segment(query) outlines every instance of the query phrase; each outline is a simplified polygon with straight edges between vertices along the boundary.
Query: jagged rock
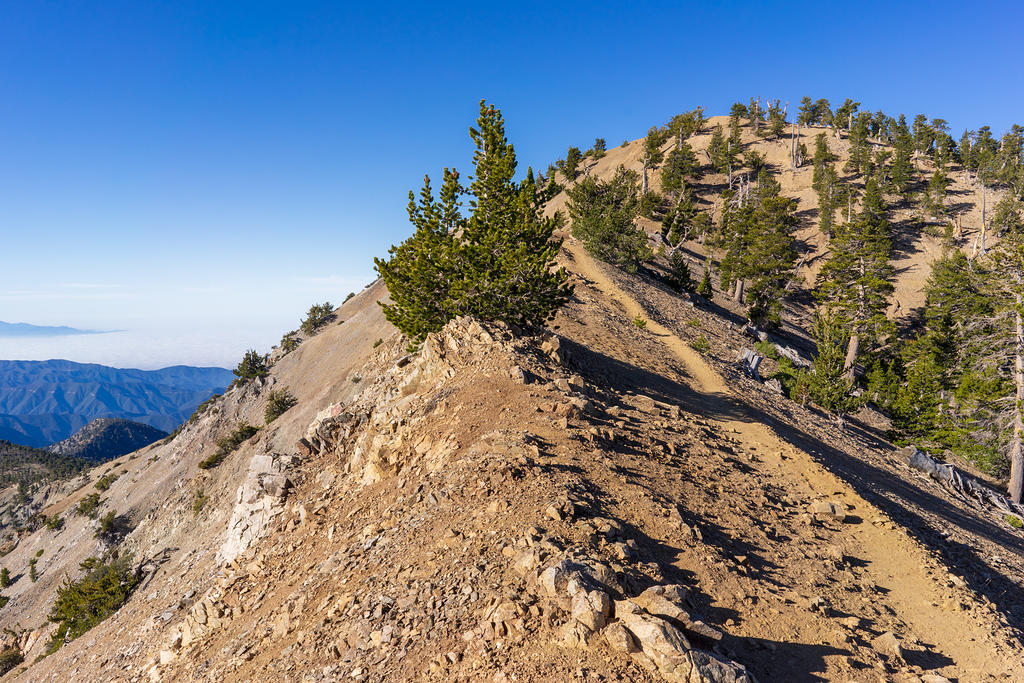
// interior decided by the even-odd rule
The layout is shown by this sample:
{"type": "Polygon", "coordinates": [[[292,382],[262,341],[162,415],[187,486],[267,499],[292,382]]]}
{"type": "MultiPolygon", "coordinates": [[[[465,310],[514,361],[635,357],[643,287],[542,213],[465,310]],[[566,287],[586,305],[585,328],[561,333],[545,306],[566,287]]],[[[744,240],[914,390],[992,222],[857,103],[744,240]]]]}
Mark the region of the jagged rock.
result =
{"type": "Polygon", "coordinates": [[[632,634],[621,621],[614,621],[606,626],[602,631],[602,633],[608,645],[612,650],[625,653],[633,653],[638,652],[640,648],[632,634]]]}
{"type": "Polygon", "coordinates": [[[661,618],[648,614],[630,600],[615,601],[615,615],[631,633],[636,640],[643,654],[656,666],[658,671],[669,681],[688,682],[692,667],[689,655],[690,646],[682,632],[661,618]]]}
{"type": "Polygon", "coordinates": [[[692,669],[690,681],[698,681],[702,683],[755,683],[752,675],[748,673],[744,667],[736,663],[719,657],[709,652],[701,650],[690,650],[692,669]]]}

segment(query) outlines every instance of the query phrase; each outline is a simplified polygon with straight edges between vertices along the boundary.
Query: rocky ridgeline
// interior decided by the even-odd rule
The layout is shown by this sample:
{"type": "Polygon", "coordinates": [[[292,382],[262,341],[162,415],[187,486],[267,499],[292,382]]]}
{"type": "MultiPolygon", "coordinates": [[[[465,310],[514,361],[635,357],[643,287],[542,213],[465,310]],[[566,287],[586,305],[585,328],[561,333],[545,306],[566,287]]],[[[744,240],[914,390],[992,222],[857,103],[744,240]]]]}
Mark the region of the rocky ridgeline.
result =
{"type": "MultiPolygon", "coordinates": [[[[642,563],[637,543],[617,521],[595,515],[592,501],[542,471],[544,437],[523,429],[500,429],[471,437],[452,425],[474,419],[462,405],[442,401],[485,381],[495,394],[538,389],[548,398],[533,409],[553,430],[569,430],[585,443],[616,439],[616,427],[593,427],[585,416],[604,410],[599,391],[567,368],[560,337],[528,338],[505,328],[459,319],[428,339],[418,354],[404,356],[363,374],[366,385],[351,403],[330,405],[317,415],[297,445],[299,456],[258,454],[251,460],[217,559],[223,564],[219,580],[201,595],[185,594],[169,621],[170,634],[146,664],[152,681],[172,678],[196,666],[211,647],[223,647],[223,665],[203,672],[215,678],[250,668],[261,675],[294,676],[296,658],[305,661],[303,680],[378,680],[418,674],[430,678],[476,677],[514,664],[514,652],[554,641],[614,670],[627,666],[631,678],[676,681],[752,681],[742,666],[715,651],[723,633],[692,613],[688,586],[657,584],[662,573],[655,563],[642,563]],[[268,656],[291,641],[289,657],[268,656]]],[[[678,416],[678,408],[633,395],[639,411],[678,416]]]]}

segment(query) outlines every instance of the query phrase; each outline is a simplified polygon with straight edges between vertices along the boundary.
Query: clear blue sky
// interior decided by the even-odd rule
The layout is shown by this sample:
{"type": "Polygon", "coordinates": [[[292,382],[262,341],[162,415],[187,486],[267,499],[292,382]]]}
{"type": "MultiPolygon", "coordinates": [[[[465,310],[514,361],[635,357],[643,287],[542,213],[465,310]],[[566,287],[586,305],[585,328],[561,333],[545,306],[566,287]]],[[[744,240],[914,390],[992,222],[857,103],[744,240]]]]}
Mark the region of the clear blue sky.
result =
{"type": "MultiPolygon", "coordinates": [[[[871,109],[945,117],[955,133],[988,123],[998,132],[1023,119],[1020,40],[1024,11],[1018,2],[816,3],[507,3],[504,8],[485,3],[191,2],[31,2],[0,3],[0,214],[5,264],[0,274],[0,320],[159,332],[168,343],[147,361],[110,349],[108,362],[159,365],[182,361],[227,364],[248,345],[265,350],[316,300],[338,301],[373,278],[371,259],[408,234],[404,209],[407,191],[447,164],[469,171],[470,147],[466,132],[481,97],[502,107],[522,164],[543,168],[574,144],[586,149],[597,135],[616,145],[696,105],[724,114],[731,102],[757,95],[796,103],[804,94],[840,101],[849,95],[871,109]],[[175,355],[176,331],[196,347],[175,355]]],[[[31,345],[0,347],[2,357],[29,357],[43,351],[31,345]]],[[[69,347],[66,356],[95,360],[80,349],[69,347]]]]}

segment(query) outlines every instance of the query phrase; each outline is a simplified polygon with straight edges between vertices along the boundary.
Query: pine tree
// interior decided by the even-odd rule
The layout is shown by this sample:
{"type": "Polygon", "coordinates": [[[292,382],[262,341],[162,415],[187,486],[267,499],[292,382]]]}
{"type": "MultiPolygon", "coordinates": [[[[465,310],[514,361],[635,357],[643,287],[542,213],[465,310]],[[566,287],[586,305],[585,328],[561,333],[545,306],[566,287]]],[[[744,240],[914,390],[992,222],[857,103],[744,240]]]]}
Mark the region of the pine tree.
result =
{"type": "Polygon", "coordinates": [[[834,117],[829,100],[823,98],[815,101],[815,118],[812,123],[824,126],[829,126],[833,124],[834,117]]]}
{"type": "Polygon", "coordinates": [[[697,287],[696,292],[699,295],[707,299],[711,299],[713,292],[711,277],[710,268],[706,266],[703,272],[701,281],[697,287]]]}
{"type": "Polygon", "coordinates": [[[639,209],[639,203],[636,173],[619,166],[610,181],[603,181],[590,176],[582,178],[568,193],[568,210],[572,225],[572,235],[581,241],[586,249],[600,259],[631,272],[636,272],[641,264],[652,256],[646,233],[635,223],[639,209]]]}
{"type": "Polygon", "coordinates": [[[813,158],[813,164],[812,187],[818,189],[827,165],[836,159],[829,149],[825,134],[820,132],[816,137],[815,142],[815,150],[813,158]]]}
{"type": "Polygon", "coordinates": [[[853,119],[860,105],[860,103],[847,98],[841,106],[835,110],[833,121],[833,125],[837,130],[842,129],[852,129],[853,119]]]}
{"type": "Polygon", "coordinates": [[[481,101],[479,118],[469,134],[476,147],[474,155],[475,174],[469,188],[471,215],[463,220],[460,210],[461,187],[456,172],[446,170],[439,203],[434,200],[426,182],[418,205],[410,193],[409,216],[417,232],[398,247],[391,247],[389,260],[375,259],[376,269],[388,287],[392,303],[382,305],[386,318],[416,343],[457,315],[467,315],[524,326],[539,325],[550,319],[572,294],[565,268],[552,269],[562,241],[553,238],[558,219],[542,217],[542,203],[547,193],[539,188],[530,169],[521,183],[514,180],[517,165],[514,147],[506,140],[501,112],[481,101]]]}
{"type": "Polygon", "coordinates": [[[648,171],[657,167],[663,160],[664,154],[661,148],[666,139],[667,132],[652,126],[649,130],[644,143],[644,149],[641,159],[643,164],[642,175],[642,185],[641,192],[642,196],[646,196],[649,190],[648,179],[648,171]]]}
{"type": "Polygon", "coordinates": [[[600,159],[606,155],[606,140],[603,138],[596,138],[592,150],[592,155],[595,160],[600,159]]]}
{"type": "Polygon", "coordinates": [[[991,295],[996,309],[998,322],[988,341],[991,349],[988,362],[999,368],[1009,368],[1009,381],[998,425],[1004,425],[1006,457],[1010,465],[1008,493],[1013,502],[1021,504],[1024,491],[1024,232],[1007,232],[993,254],[994,276],[991,280],[991,295]]]}
{"type": "Polygon", "coordinates": [[[409,191],[408,216],[416,231],[412,236],[399,245],[390,247],[388,260],[375,259],[376,269],[387,285],[393,303],[381,305],[386,319],[409,337],[415,343],[422,341],[428,333],[439,330],[449,320],[455,316],[457,307],[452,296],[455,280],[462,276],[457,267],[457,247],[455,233],[464,223],[460,213],[462,189],[457,171],[445,168],[440,202],[434,200],[429,177],[425,177],[418,204],[412,191],[409,191]]]}
{"type": "Polygon", "coordinates": [[[731,145],[729,141],[725,138],[721,125],[717,125],[713,131],[712,135],[708,148],[708,153],[710,157],[712,166],[716,172],[729,174],[729,182],[731,183],[732,170],[736,166],[736,162],[735,158],[737,149],[731,145]]]}
{"type": "Polygon", "coordinates": [[[871,156],[871,152],[868,142],[870,114],[862,112],[856,117],[855,122],[850,131],[849,139],[850,143],[849,158],[844,170],[859,175],[865,172],[868,168],[871,156]]]}
{"type": "Polygon", "coordinates": [[[949,182],[945,174],[941,168],[937,168],[933,174],[929,183],[925,200],[925,209],[934,217],[940,217],[945,215],[945,198],[947,189],[949,182]]]}
{"type": "Polygon", "coordinates": [[[768,126],[770,134],[777,139],[783,135],[785,128],[786,121],[779,99],[769,103],[767,112],[768,118],[768,126]]]}
{"type": "Polygon", "coordinates": [[[700,167],[692,149],[688,143],[683,141],[670,151],[665,162],[661,175],[663,192],[679,192],[683,189],[686,179],[696,176],[700,167]]]}
{"type": "Polygon", "coordinates": [[[1024,231],[1024,206],[1019,198],[1009,191],[997,202],[994,208],[991,224],[999,235],[1009,232],[1018,233],[1024,231]]]}
{"type": "Polygon", "coordinates": [[[738,151],[742,147],[741,122],[741,118],[746,117],[747,113],[746,107],[739,103],[735,103],[732,107],[729,120],[729,142],[732,150],[738,151]]]}
{"type": "Polygon", "coordinates": [[[804,96],[801,100],[797,121],[800,125],[811,125],[817,120],[816,113],[814,104],[809,96],[804,96]]]}
{"type": "Polygon", "coordinates": [[[819,231],[831,240],[835,230],[835,215],[839,201],[843,198],[845,191],[833,164],[830,162],[825,164],[821,178],[817,185],[819,208],[819,231]]]}
{"type": "Polygon", "coordinates": [[[854,363],[858,360],[862,343],[872,341],[879,344],[887,336],[890,326],[885,314],[889,295],[893,290],[894,271],[890,261],[892,246],[884,201],[875,179],[868,179],[862,208],[856,220],[839,227],[830,243],[830,255],[818,275],[815,295],[850,324],[849,340],[844,369],[852,380],[854,363]]]}
{"type": "Polygon", "coordinates": [[[570,146],[567,151],[567,155],[561,166],[561,170],[567,182],[573,182],[578,174],[579,166],[583,158],[581,151],[576,147],[570,146]]]}
{"type": "Polygon", "coordinates": [[[475,172],[469,188],[472,212],[465,224],[457,255],[462,276],[456,279],[454,293],[458,313],[525,326],[538,326],[551,318],[570,297],[572,289],[564,268],[553,269],[562,241],[553,237],[558,219],[542,217],[542,198],[530,171],[520,184],[514,181],[517,164],[515,150],[505,137],[504,122],[500,111],[481,102],[477,127],[469,130],[476,148],[474,159],[475,172]]]}
{"type": "Polygon", "coordinates": [[[824,307],[817,312],[812,332],[817,346],[817,352],[813,360],[811,373],[808,379],[808,388],[810,395],[817,404],[826,409],[841,415],[852,407],[851,393],[853,384],[844,369],[844,347],[847,343],[847,325],[841,313],[829,307],[824,307]]]}
{"type": "Polygon", "coordinates": [[[670,253],[668,260],[668,281],[670,286],[677,291],[686,292],[693,292],[696,286],[692,278],[687,260],[682,250],[677,248],[670,253]]]}
{"type": "Polygon", "coordinates": [[[9,571],[7,567],[3,567],[0,571],[0,587],[5,588],[9,587],[12,583],[9,571]]]}
{"type": "Polygon", "coordinates": [[[935,139],[935,132],[928,123],[926,115],[920,114],[915,117],[912,126],[912,131],[914,150],[918,155],[930,155],[935,139]]]}
{"type": "Polygon", "coordinates": [[[914,169],[911,163],[911,157],[913,150],[913,140],[907,127],[904,115],[900,116],[894,132],[894,158],[891,170],[892,185],[900,195],[906,196],[909,190],[912,181],[914,169]]]}
{"type": "Polygon", "coordinates": [[[722,232],[726,253],[722,260],[722,273],[723,287],[736,282],[738,298],[745,298],[748,305],[748,317],[755,323],[780,323],[781,303],[796,262],[795,242],[792,233],[798,222],[795,212],[796,204],[795,200],[779,195],[780,186],[763,168],[758,177],[758,186],[748,202],[739,202],[733,193],[726,191],[722,222],[722,232]]]}

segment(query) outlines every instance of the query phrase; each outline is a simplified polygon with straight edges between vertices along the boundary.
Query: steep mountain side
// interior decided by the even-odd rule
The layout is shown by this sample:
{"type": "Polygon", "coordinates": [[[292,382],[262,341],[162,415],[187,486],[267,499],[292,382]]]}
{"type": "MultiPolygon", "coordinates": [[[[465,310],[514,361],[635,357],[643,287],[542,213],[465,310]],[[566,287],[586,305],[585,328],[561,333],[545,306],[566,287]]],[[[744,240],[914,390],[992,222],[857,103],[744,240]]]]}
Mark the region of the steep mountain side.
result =
{"type": "Polygon", "coordinates": [[[174,429],[190,415],[195,408],[212,394],[222,391],[233,379],[232,372],[221,368],[170,367],[154,371],[114,368],[93,364],[83,364],[60,360],[44,361],[0,361],[0,438],[27,445],[41,447],[66,438],[92,420],[101,417],[127,418],[167,431],[174,429]]]}
{"type": "Polygon", "coordinates": [[[746,341],[725,308],[695,306],[650,279],[628,276],[595,262],[570,237],[560,258],[576,282],[576,296],[542,336],[457,319],[412,355],[374,302],[387,295],[379,282],[346,303],[332,324],[274,363],[268,378],[231,389],[171,440],[94,469],[84,487],[43,507],[42,514],[65,519],[63,528],[25,531],[0,563],[17,576],[0,618],[30,665],[21,680],[750,680],[942,680],[1017,680],[1023,676],[1020,632],[1024,555],[1020,534],[1003,520],[910,471],[879,436],[855,423],[840,431],[826,416],[781,399],[762,385],[742,377],[731,361],[746,341]],[[95,537],[95,522],[69,511],[113,472],[99,515],[114,509],[131,528],[118,550],[133,553],[142,582],[124,607],[83,636],[36,663],[54,626],[44,623],[57,585],[108,543],[95,537]],[[260,425],[269,391],[287,388],[299,401],[210,470],[196,468],[241,421],[260,425]],[[24,578],[25,568],[40,549],[37,582],[24,578]],[[698,334],[706,339],[706,355],[693,350],[698,334]]]}
{"type": "Polygon", "coordinates": [[[49,446],[46,450],[59,455],[87,459],[97,463],[133,452],[167,436],[165,432],[145,424],[122,419],[110,418],[97,418],[68,438],[49,446]]]}

